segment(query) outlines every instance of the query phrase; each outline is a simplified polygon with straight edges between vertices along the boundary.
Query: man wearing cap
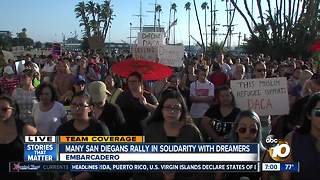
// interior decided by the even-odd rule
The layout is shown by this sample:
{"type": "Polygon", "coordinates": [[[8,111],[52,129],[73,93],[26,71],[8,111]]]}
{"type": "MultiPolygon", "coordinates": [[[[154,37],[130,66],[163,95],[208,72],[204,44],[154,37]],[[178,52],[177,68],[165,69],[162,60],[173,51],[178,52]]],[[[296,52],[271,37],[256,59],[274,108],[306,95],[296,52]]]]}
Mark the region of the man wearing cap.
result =
{"type": "Polygon", "coordinates": [[[80,75],[77,75],[74,80],[72,90],[67,91],[61,98],[62,103],[66,106],[70,106],[68,105],[70,104],[72,99],[75,94],[85,93],[87,94],[85,87],[86,87],[86,81],[84,77],[80,75]]]}
{"type": "Polygon", "coordinates": [[[5,95],[11,96],[12,93],[16,88],[19,84],[19,80],[16,76],[14,71],[11,66],[6,66],[4,69],[3,73],[3,77],[0,78],[0,82],[1,92],[3,94],[7,94],[5,95]]]}
{"type": "Polygon", "coordinates": [[[125,119],[121,110],[119,106],[115,104],[112,104],[107,102],[107,97],[111,94],[107,89],[105,83],[101,81],[94,81],[89,84],[87,89],[90,96],[91,102],[93,106],[93,113],[94,119],[99,120],[105,123],[109,130],[111,136],[112,135],[126,135],[126,132],[125,119]]]}

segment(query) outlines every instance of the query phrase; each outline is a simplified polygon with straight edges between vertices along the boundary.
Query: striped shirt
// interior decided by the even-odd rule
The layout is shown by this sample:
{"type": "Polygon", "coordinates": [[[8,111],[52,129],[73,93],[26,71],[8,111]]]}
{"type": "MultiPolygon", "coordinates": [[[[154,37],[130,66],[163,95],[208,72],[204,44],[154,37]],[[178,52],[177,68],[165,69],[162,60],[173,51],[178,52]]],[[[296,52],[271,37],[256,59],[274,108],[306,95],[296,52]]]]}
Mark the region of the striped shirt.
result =
{"type": "Polygon", "coordinates": [[[5,77],[1,77],[0,80],[0,85],[2,92],[3,93],[9,95],[10,97],[12,93],[16,88],[19,84],[19,80],[16,76],[12,77],[14,78],[8,79],[5,77]]]}

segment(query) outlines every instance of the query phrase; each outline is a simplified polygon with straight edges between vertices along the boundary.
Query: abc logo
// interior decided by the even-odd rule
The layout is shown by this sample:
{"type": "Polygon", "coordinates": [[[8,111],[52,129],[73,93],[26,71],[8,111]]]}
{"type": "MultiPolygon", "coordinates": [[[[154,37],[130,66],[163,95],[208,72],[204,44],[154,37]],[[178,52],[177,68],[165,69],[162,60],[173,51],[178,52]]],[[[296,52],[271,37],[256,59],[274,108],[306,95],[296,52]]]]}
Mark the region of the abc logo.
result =
{"type": "Polygon", "coordinates": [[[268,149],[269,154],[272,159],[276,161],[284,161],[289,157],[291,149],[287,142],[283,140],[274,139],[274,135],[270,135],[266,138],[266,142],[268,149]]]}

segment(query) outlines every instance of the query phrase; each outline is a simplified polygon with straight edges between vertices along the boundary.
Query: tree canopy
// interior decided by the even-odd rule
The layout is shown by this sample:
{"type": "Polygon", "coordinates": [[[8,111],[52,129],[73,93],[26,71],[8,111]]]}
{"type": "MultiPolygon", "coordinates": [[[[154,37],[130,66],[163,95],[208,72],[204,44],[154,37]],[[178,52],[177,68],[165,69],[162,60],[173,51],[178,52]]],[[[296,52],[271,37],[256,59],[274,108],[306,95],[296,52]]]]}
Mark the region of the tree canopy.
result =
{"type": "Polygon", "coordinates": [[[233,0],[229,0],[245,21],[250,33],[251,37],[248,39],[246,47],[249,53],[265,53],[275,58],[292,57],[292,56],[299,57],[307,57],[309,54],[309,48],[313,42],[320,38],[320,12],[319,8],[320,0],[272,0],[274,1],[266,0],[267,6],[263,6],[261,0],[256,0],[256,5],[259,15],[258,19],[255,19],[249,9],[247,0],[243,0],[244,9],[242,8],[233,0]],[[253,26],[250,25],[251,22],[253,26]]]}

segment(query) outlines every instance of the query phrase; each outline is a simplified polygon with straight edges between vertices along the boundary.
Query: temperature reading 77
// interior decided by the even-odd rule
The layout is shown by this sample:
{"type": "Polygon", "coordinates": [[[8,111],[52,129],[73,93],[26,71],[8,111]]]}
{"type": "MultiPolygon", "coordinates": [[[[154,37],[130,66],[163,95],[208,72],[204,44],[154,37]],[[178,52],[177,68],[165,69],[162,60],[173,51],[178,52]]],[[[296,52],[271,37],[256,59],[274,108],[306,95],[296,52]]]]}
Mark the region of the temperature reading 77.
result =
{"type": "Polygon", "coordinates": [[[291,170],[291,168],[295,165],[291,164],[285,164],[285,169],[287,170],[291,170]]]}

